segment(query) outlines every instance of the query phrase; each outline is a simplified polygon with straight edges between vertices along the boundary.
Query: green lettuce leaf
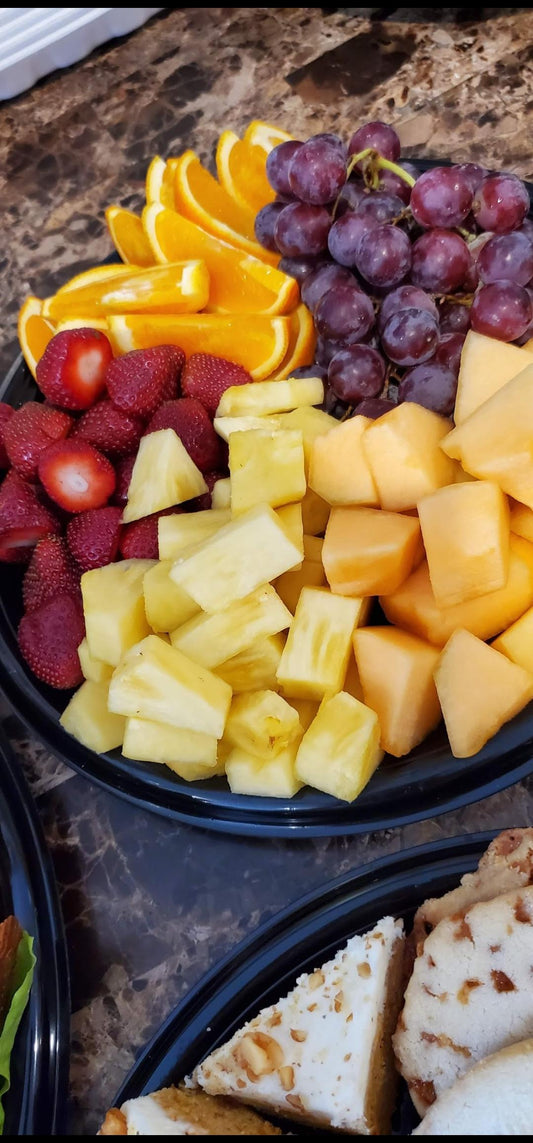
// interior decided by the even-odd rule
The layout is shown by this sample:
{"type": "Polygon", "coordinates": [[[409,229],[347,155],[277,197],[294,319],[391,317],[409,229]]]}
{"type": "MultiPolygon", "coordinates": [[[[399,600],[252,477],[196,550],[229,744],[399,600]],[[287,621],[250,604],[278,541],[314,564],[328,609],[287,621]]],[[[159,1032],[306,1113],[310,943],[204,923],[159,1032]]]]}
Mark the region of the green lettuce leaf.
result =
{"type": "Polygon", "coordinates": [[[10,1066],[11,1054],[16,1034],[29,998],[36,960],[33,950],[33,938],[28,933],[24,932],[18,946],[14,978],[14,992],[0,1037],[0,1135],[3,1131],[4,1123],[4,1110],[2,1104],[3,1097],[10,1087],[10,1066]]]}

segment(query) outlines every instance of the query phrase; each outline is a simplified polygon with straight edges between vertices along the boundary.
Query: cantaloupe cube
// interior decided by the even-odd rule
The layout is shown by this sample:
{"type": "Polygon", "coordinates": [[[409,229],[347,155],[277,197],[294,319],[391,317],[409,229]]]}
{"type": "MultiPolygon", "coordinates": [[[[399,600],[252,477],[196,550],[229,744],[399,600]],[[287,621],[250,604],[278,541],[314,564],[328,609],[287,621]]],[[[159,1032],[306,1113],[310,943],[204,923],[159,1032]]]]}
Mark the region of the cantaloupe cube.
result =
{"type": "Polygon", "coordinates": [[[242,599],[235,601],[226,608],[216,613],[200,613],[170,633],[171,644],[190,658],[206,667],[213,669],[251,646],[259,640],[287,629],[292,622],[292,615],[272,585],[268,583],[263,585],[242,599]]]}
{"type": "Polygon", "coordinates": [[[352,649],[348,662],[345,678],[341,689],[351,695],[359,701],[364,702],[364,694],[355,657],[352,649]]]}
{"type": "Polygon", "coordinates": [[[63,728],[86,747],[98,754],[113,750],[122,744],[125,727],[125,720],[121,715],[111,712],[108,708],[108,695],[109,685],[107,681],[97,682],[87,679],[75,692],[60,717],[59,721],[63,728]]]}
{"type": "Polygon", "coordinates": [[[287,747],[296,737],[301,737],[302,729],[298,713],[294,707],[275,691],[265,689],[246,694],[240,694],[233,697],[225,726],[224,737],[227,742],[263,760],[274,757],[287,747]]]}
{"type": "Polygon", "coordinates": [[[231,482],[229,477],[222,477],[214,482],[211,494],[211,508],[215,510],[222,509],[231,509],[231,482]]]}
{"type": "Polygon", "coordinates": [[[363,446],[363,439],[368,427],[373,424],[370,418],[358,415],[338,424],[328,432],[314,441],[309,466],[308,485],[330,505],[356,505],[379,506],[379,498],[377,488],[363,446]]]}
{"type": "Polygon", "coordinates": [[[533,606],[526,611],[499,635],[491,644],[494,649],[499,651],[511,660],[529,672],[533,675],[533,606]]]}
{"type": "Polygon", "coordinates": [[[188,548],[196,545],[217,532],[221,526],[228,523],[231,519],[231,509],[227,508],[212,508],[212,509],[178,513],[163,517],[158,520],[158,551],[160,560],[175,559],[188,548]]]}
{"type": "Polygon", "coordinates": [[[351,635],[357,624],[364,621],[367,613],[367,600],[335,596],[326,588],[303,587],[277,671],[277,679],[285,698],[305,698],[319,701],[326,695],[340,690],[344,680],[351,648],[351,635]]]}
{"type": "Polygon", "coordinates": [[[383,757],[383,751],[380,745],[380,731],[378,718],[375,712],[344,691],[323,699],[315,718],[304,734],[297,753],[295,766],[296,774],[302,782],[344,801],[351,802],[358,796],[367,784],[383,757]]]}
{"type": "Polygon", "coordinates": [[[498,651],[464,629],[459,628],[453,634],[443,649],[435,671],[435,681],[452,753],[456,757],[470,757],[480,751],[502,726],[522,710],[533,699],[533,676],[508,659],[498,651]]]}
{"type": "Polygon", "coordinates": [[[156,635],[149,635],[127,651],[110,680],[108,704],[109,710],[130,717],[165,723],[188,730],[197,731],[220,738],[223,732],[232,694],[231,687],[210,671],[187,657],[156,635]]]}
{"type": "Polygon", "coordinates": [[[81,587],[87,640],[90,656],[116,667],[126,650],[151,632],[145,613],[143,585],[145,573],[157,562],[153,560],[126,559],[84,572],[81,578],[81,587]]]}
{"type": "Polygon", "coordinates": [[[269,505],[263,504],[240,515],[176,560],[170,572],[171,578],[189,593],[204,610],[209,612],[221,610],[236,600],[244,597],[266,582],[270,582],[285,571],[301,562],[301,551],[291,542],[280,519],[269,505]]]}
{"type": "Polygon", "coordinates": [[[164,723],[129,716],[125,721],[125,727],[122,754],[128,758],[156,763],[194,763],[203,767],[212,767],[216,764],[217,754],[217,738],[203,732],[187,730],[164,723]]]}
{"type": "Polygon", "coordinates": [[[508,382],[530,364],[530,356],[525,348],[480,334],[473,330],[469,330],[463,344],[454,413],[455,424],[460,425],[481,405],[508,382]]]}
{"type": "Polygon", "coordinates": [[[218,435],[228,443],[231,433],[238,431],[247,431],[253,429],[273,430],[280,428],[280,424],[279,419],[274,416],[270,417],[250,416],[233,416],[215,417],[213,421],[213,426],[218,435]]]}
{"type": "Polygon", "coordinates": [[[301,501],[303,529],[305,534],[319,536],[323,535],[329,518],[331,506],[309,487],[308,487],[301,501]]]}
{"type": "Polygon", "coordinates": [[[294,698],[290,698],[290,704],[298,714],[300,721],[302,732],[306,730],[313,720],[318,710],[320,704],[317,700],[313,700],[294,698]]]}
{"type": "Polygon", "coordinates": [[[496,481],[505,493],[533,509],[533,459],[531,445],[533,434],[533,364],[530,364],[483,403],[464,421],[442,440],[441,445],[447,455],[459,460],[463,468],[478,478],[496,481]]]}
{"type": "Polygon", "coordinates": [[[144,574],[143,587],[146,617],[150,627],[155,632],[169,632],[186,622],[199,612],[199,608],[195,601],[171,579],[169,574],[173,560],[168,559],[159,561],[144,574]]]}
{"type": "Polygon", "coordinates": [[[511,532],[524,538],[530,542],[533,542],[533,510],[530,508],[516,501],[510,501],[510,528],[511,532]]]}
{"type": "Polygon", "coordinates": [[[128,498],[123,511],[123,522],[128,523],[189,500],[208,491],[203,475],[194,462],[177,434],[170,428],[151,433],[141,438],[128,489],[128,498]]]}
{"type": "Polygon", "coordinates": [[[242,693],[262,689],[276,689],[278,685],[277,678],[277,670],[286,639],[285,633],[279,633],[254,642],[250,647],[227,660],[215,669],[215,673],[222,678],[231,686],[234,693],[242,693]]]}
{"type": "Polygon", "coordinates": [[[418,518],[366,507],[334,507],[331,512],[325,534],[322,555],[326,576],[332,591],[339,594],[359,596],[385,595],[395,591],[409,575],[420,553],[420,526],[418,518]]]}
{"type": "Polygon", "coordinates": [[[307,476],[314,440],[323,435],[339,424],[337,419],[323,410],[310,405],[306,405],[278,415],[277,419],[280,428],[285,429],[299,430],[302,434],[306,472],[307,476]]]}
{"type": "Polygon", "coordinates": [[[450,430],[450,421],[418,404],[407,401],[400,404],[370,423],[361,441],[362,449],[377,489],[377,502],[383,509],[400,512],[416,507],[420,498],[454,481],[457,464],[444,454],[439,443],[450,430]]]}
{"type": "Polygon", "coordinates": [[[508,579],[510,530],[508,500],[498,485],[491,481],[476,481],[451,485],[439,489],[419,501],[418,512],[431,583],[436,602],[439,607],[452,606],[503,587],[508,579]]]}
{"type": "Polygon", "coordinates": [[[379,720],[381,735],[380,741],[383,750],[396,757],[404,756],[425,739],[441,720],[442,716],[434,680],[434,671],[441,652],[438,648],[410,634],[393,627],[384,625],[358,628],[353,635],[354,651],[365,704],[375,711],[379,720]]]}
{"type": "Polygon", "coordinates": [[[85,636],[78,648],[78,655],[82,672],[84,679],[98,683],[103,682],[108,682],[113,671],[113,666],[100,660],[93,658],[90,653],[87,639],[85,636]]]}
{"type": "Polygon", "coordinates": [[[225,767],[226,777],[232,793],[266,797],[291,798],[296,794],[303,784],[295,773],[295,761],[299,739],[292,742],[273,758],[266,760],[258,758],[238,747],[234,747],[226,758],[225,767]]]}
{"type": "Polygon", "coordinates": [[[277,508],[277,514],[292,542],[301,550],[302,559],[304,555],[304,549],[303,545],[304,539],[303,522],[301,502],[290,503],[277,508]]]}
{"type": "Polygon", "coordinates": [[[483,640],[492,638],[504,630],[533,604],[533,546],[521,538],[511,535],[510,543],[508,579],[504,587],[463,603],[440,609],[436,603],[430,581],[427,561],[423,562],[394,593],[380,598],[381,605],[386,616],[390,622],[421,637],[438,646],[443,646],[457,627],[463,627],[483,640]]]}
{"type": "Polygon", "coordinates": [[[216,411],[216,417],[265,416],[295,409],[300,406],[321,405],[324,399],[324,384],[318,377],[310,377],[275,381],[261,381],[228,387],[223,393],[216,411]]]}
{"type": "Polygon", "coordinates": [[[297,430],[250,430],[246,432],[232,433],[229,440],[229,466],[231,486],[231,508],[233,516],[239,514],[265,501],[274,508],[300,500],[306,491],[306,483],[302,434],[297,430]]]}

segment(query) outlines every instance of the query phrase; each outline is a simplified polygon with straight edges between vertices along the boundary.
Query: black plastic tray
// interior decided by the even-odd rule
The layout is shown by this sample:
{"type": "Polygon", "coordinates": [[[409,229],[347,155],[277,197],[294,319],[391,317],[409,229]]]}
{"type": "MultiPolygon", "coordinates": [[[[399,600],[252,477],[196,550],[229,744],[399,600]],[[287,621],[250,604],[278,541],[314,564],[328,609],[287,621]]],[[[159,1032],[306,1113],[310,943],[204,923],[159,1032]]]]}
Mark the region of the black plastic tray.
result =
{"type": "Polygon", "coordinates": [[[33,936],[36,961],[29,1001],[17,1033],[11,1060],[11,1086],[4,1098],[5,1119],[4,1136],[64,1134],[70,1049],[70,987],[64,930],[53,868],[37,813],[28,786],[4,732],[0,730],[0,916],[15,914],[22,926],[33,936]]]}
{"type": "MultiPolygon", "coordinates": [[[[487,832],[443,840],[379,859],[312,892],[265,923],[208,972],[171,1014],[141,1053],[112,1102],[119,1107],[124,1101],[149,1093],[184,1078],[209,1052],[229,1038],[243,1023],[292,988],[298,976],[330,958],[353,934],[365,932],[387,915],[404,918],[407,933],[415,910],[428,896],[439,895],[456,886],[463,874],[474,869],[495,833],[487,832]]],[[[402,1082],[393,1127],[393,1134],[409,1135],[419,1119],[402,1082]]],[[[308,1134],[309,1128],[285,1124],[285,1131],[308,1134]]]]}

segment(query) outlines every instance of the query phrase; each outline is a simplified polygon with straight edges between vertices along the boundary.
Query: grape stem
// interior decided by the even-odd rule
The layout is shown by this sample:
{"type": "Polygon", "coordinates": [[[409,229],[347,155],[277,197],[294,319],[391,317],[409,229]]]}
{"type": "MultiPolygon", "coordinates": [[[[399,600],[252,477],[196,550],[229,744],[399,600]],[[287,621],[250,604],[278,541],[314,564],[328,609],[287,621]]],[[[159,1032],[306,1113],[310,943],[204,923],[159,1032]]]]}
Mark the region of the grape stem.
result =
{"type": "Polygon", "coordinates": [[[363,163],[363,174],[365,183],[374,190],[379,186],[379,170],[388,169],[397,175],[411,187],[415,185],[415,179],[399,165],[385,158],[377,151],[369,147],[356,154],[351,156],[347,169],[347,181],[358,163],[363,163]]]}

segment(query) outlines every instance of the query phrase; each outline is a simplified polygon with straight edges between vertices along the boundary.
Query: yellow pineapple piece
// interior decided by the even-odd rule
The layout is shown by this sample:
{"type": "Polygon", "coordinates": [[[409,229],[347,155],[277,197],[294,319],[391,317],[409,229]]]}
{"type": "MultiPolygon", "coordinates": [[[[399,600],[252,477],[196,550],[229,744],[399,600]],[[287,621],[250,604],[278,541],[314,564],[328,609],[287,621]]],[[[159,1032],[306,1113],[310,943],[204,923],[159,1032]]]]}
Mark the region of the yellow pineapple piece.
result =
{"type": "Polygon", "coordinates": [[[283,693],[287,698],[306,698],[320,701],[325,695],[340,691],[344,681],[351,649],[352,634],[356,626],[365,621],[368,610],[368,602],[360,598],[335,595],[325,588],[307,586],[302,589],[277,672],[277,679],[283,693]]]}
{"type": "Polygon", "coordinates": [[[199,608],[195,601],[171,579],[169,574],[173,560],[167,559],[158,562],[146,572],[143,581],[143,588],[146,617],[150,627],[155,633],[164,632],[168,633],[186,622],[199,612],[199,608]]]}
{"type": "Polygon", "coordinates": [[[300,567],[287,571],[275,581],[276,590],[290,611],[294,615],[302,587],[307,586],[314,586],[318,587],[326,585],[326,578],[322,562],[322,548],[323,540],[319,537],[303,535],[303,542],[304,558],[300,567]]]}
{"type": "Polygon", "coordinates": [[[183,779],[187,781],[192,781],[205,780],[225,773],[224,763],[217,759],[215,763],[205,766],[198,763],[190,762],[167,762],[166,765],[183,779]]]}
{"type": "Polygon", "coordinates": [[[223,732],[232,694],[231,687],[207,669],[189,658],[157,636],[151,634],[128,650],[114,672],[109,685],[108,710],[127,716],[165,723],[188,730],[197,731],[220,738],[223,732]]]}
{"type": "Polygon", "coordinates": [[[280,428],[280,423],[279,418],[272,416],[263,417],[250,415],[248,416],[224,416],[220,417],[216,416],[213,421],[213,426],[218,435],[225,441],[229,443],[229,437],[233,432],[242,431],[246,431],[254,429],[274,430],[280,428]]]}
{"type": "Polygon", "coordinates": [[[318,710],[320,703],[316,701],[306,699],[290,698],[290,704],[297,712],[299,716],[302,732],[306,730],[313,720],[318,710]]]}
{"type": "Polygon", "coordinates": [[[85,636],[78,648],[78,655],[82,672],[84,679],[99,683],[109,681],[113,670],[113,666],[100,660],[93,658],[90,653],[87,639],[85,636]]]}
{"type": "Polygon", "coordinates": [[[235,601],[226,608],[216,613],[202,612],[170,633],[171,644],[195,661],[212,669],[248,648],[258,640],[277,633],[288,628],[292,620],[291,614],[271,584],[267,583],[258,588],[248,596],[235,601]]]}
{"type": "Polygon", "coordinates": [[[341,691],[334,695],[323,699],[315,718],[303,736],[298,750],[295,766],[296,774],[302,782],[344,801],[351,802],[358,796],[367,784],[383,757],[383,752],[380,745],[380,728],[377,714],[347,692],[341,691]]]}
{"type": "Polygon", "coordinates": [[[229,440],[229,466],[231,485],[231,507],[233,516],[242,513],[264,501],[274,508],[302,499],[306,490],[303,443],[301,432],[296,430],[258,430],[232,433],[229,440]]]}
{"type": "Polygon", "coordinates": [[[126,559],[84,572],[81,578],[81,587],[88,649],[92,659],[117,666],[126,650],[151,631],[145,614],[143,584],[145,574],[157,561],[144,559],[126,559]]]}
{"type": "Polygon", "coordinates": [[[291,798],[296,794],[303,784],[295,773],[295,761],[299,740],[297,738],[273,758],[266,760],[255,757],[239,747],[234,747],[226,758],[225,770],[228,783],[233,793],[266,797],[291,798]]]}
{"type": "Polygon", "coordinates": [[[278,684],[276,674],[286,638],[285,633],[279,633],[256,641],[247,649],[233,656],[215,669],[215,673],[222,678],[231,686],[234,693],[242,693],[262,689],[276,689],[278,684]]]}
{"type": "Polygon", "coordinates": [[[233,697],[226,723],[224,737],[227,742],[261,759],[271,758],[287,747],[296,737],[301,737],[302,729],[297,710],[292,706],[275,691],[265,689],[246,694],[241,694],[233,697]]]}
{"type": "Polygon", "coordinates": [[[310,405],[305,405],[288,412],[279,414],[277,418],[279,429],[301,430],[303,442],[306,471],[307,476],[314,442],[317,438],[323,435],[339,424],[337,419],[323,410],[310,405]]]}
{"type": "Polygon", "coordinates": [[[188,548],[196,545],[217,532],[222,525],[228,523],[231,519],[231,511],[230,507],[179,513],[165,517],[161,517],[158,521],[158,543],[159,559],[164,560],[174,560],[188,548]]]}
{"type": "Polygon", "coordinates": [[[151,433],[141,438],[130,481],[127,501],[123,513],[123,522],[128,523],[172,506],[178,505],[208,491],[204,477],[190,456],[178,435],[170,428],[151,433]]]}
{"type": "Polygon", "coordinates": [[[197,546],[185,553],[175,561],[170,573],[172,579],[189,593],[204,610],[210,612],[221,610],[236,600],[244,597],[266,582],[270,582],[285,571],[301,562],[301,551],[293,544],[275,511],[268,504],[262,504],[240,515],[197,546]]]}
{"type": "Polygon", "coordinates": [[[212,510],[231,509],[231,482],[229,477],[221,477],[214,483],[211,495],[211,506],[212,510]]]}
{"type": "Polygon", "coordinates": [[[302,509],[300,502],[283,505],[277,509],[277,514],[292,541],[301,551],[302,559],[304,554],[304,539],[302,509]]]}
{"type": "Polygon", "coordinates": [[[58,720],[64,729],[89,749],[99,754],[115,749],[122,744],[125,727],[125,719],[119,714],[110,712],[108,708],[108,695],[109,685],[107,681],[97,682],[87,679],[76,691],[58,720]]]}
{"type": "Polygon", "coordinates": [[[125,721],[125,728],[122,749],[122,754],[128,758],[156,763],[189,763],[205,767],[214,767],[217,759],[217,737],[198,731],[194,731],[142,718],[128,717],[125,721]]]}
{"type": "Polygon", "coordinates": [[[322,380],[315,377],[273,381],[258,381],[236,386],[230,386],[223,393],[216,411],[216,417],[264,416],[293,410],[301,406],[311,406],[323,404],[324,396],[324,386],[322,380]]]}

